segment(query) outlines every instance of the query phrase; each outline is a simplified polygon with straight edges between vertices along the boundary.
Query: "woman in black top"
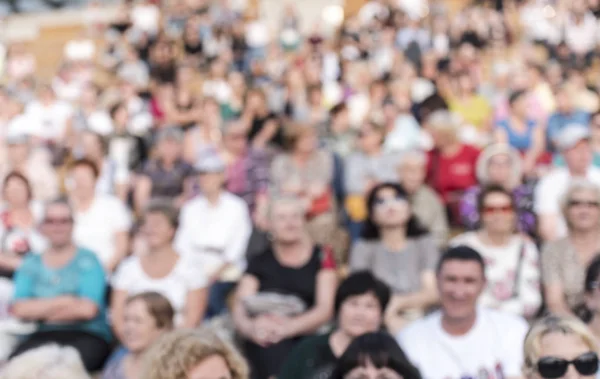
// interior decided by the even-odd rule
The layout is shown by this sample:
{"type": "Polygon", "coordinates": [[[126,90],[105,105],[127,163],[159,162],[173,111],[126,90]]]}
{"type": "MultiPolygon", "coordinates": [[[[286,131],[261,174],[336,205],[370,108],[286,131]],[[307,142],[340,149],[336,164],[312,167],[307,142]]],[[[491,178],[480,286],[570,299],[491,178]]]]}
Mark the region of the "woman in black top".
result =
{"type": "Polygon", "coordinates": [[[245,340],[243,346],[252,370],[252,378],[265,379],[276,375],[290,352],[304,336],[312,334],[329,321],[333,312],[336,279],[335,262],[330,249],[323,249],[314,245],[308,236],[302,204],[295,198],[282,198],[274,201],[270,214],[271,230],[273,240],[271,248],[250,261],[246,272],[238,286],[233,309],[233,316],[236,328],[245,340]],[[265,301],[279,296],[278,300],[265,301]],[[287,295],[284,299],[281,295],[287,295]]]}
{"type": "Polygon", "coordinates": [[[283,146],[284,140],[283,132],[279,120],[275,114],[269,110],[265,93],[261,90],[256,88],[251,90],[247,93],[246,107],[242,117],[248,128],[248,138],[254,148],[263,148],[269,145],[273,145],[280,148],[283,146]]]}
{"type": "Polygon", "coordinates": [[[351,274],[338,288],[335,299],[335,308],[337,327],[332,333],[321,335],[306,339],[289,355],[278,377],[280,379],[324,379],[329,378],[336,364],[338,358],[342,355],[353,339],[365,333],[378,331],[382,328],[383,315],[390,297],[390,290],[387,285],[376,279],[369,271],[362,271],[351,274]]]}

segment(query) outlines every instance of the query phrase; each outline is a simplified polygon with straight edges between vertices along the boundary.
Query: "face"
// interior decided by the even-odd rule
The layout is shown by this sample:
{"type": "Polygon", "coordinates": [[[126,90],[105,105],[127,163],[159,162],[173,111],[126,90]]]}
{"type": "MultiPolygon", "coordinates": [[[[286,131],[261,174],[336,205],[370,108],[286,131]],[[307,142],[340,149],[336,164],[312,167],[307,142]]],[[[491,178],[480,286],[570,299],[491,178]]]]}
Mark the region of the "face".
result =
{"type": "Polygon", "coordinates": [[[378,132],[370,125],[366,124],[359,132],[359,144],[360,148],[364,151],[371,151],[380,147],[382,143],[383,136],[378,132]]]}
{"type": "Polygon", "coordinates": [[[527,105],[526,96],[522,95],[516,99],[515,100],[512,104],[511,109],[514,115],[518,117],[526,117],[527,113],[527,105]]]}
{"type": "Polygon", "coordinates": [[[173,239],[175,233],[175,229],[164,214],[157,212],[148,214],[145,218],[143,226],[143,230],[149,248],[154,248],[162,247],[169,244],[170,244],[173,239]]]}
{"type": "Polygon", "coordinates": [[[97,135],[90,133],[84,133],[82,136],[82,142],[83,148],[87,156],[93,159],[98,159],[103,157],[104,153],[102,149],[102,145],[97,135]]]}
{"type": "Polygon", "coordinates": [[[442,307],[446,316],[455,320],[461,320],[470,318],[475,314],[477,300],[485,285],[484,275],[480,265],[476,262],[472,261],[450,260],[444,263],[438,275],[438,286],[442,307]]]}
{"type": "Polygon", "coordinates": [[[569,170],[576,172],[585,172],[590,165],[592,161],[593,156],[589,141],[583,140],[573,147],[562,152],[562,154],[569,170]]]}
{"type": "Polygon", "coordinates": [[[411,160],[402,163],[399,169],[399,176],[401,179],[403,187],[410,193],[414,193],[421,187],[425,179],[426,174],[425,169],[425,165],[423,161],[415,160],[411,160]]]}
{"type": "Polygon", "coordinates": [[[593,364],[590,365],[590,359],[583,359],[582,362],[587,362],[583,368],[584,373],[579,373],[574,364],[569,364],[564,372],[564,365],[556,364],[556,360],[560,360],[573,361],[580,357],[584,358],[586,353],[590,353],[591,349],[580,336],[573,334],[566,334],[562,332],[551,332],[542,337],[540,344],[540,349],[538,363],[540,367],[533,377],[537,379],[548,378],[557,379],[561,378],[568,379],[574,379],[595,378],[595,372],[589,375],[590,368],[594,368],[593,364]],[[551,371],[545,374],[543,370],[544,366],[551,371]],[[555,363],[552,365],[544,365],[544,361],[555,363]]]}
{"type": "Polygon", "coordinates": [[[297,241],[301,238],[305,230],[305,216],[299,204],[291,202],[281,202],[274,205],[271,211],[270,223],[270,227],[273,238],[277,239],[278,241],[291,243],[297,241]]]}
{"type": "Polygon", "coordinates": [[[561,91],[556,94],[556,100],[557,110],[560,112],[564,113],[568,113],[572,111],[573,107],[572,101],[567,91],[561,91]]]}
{"type": "Polygon", "coordinates": [[[572,228],[579,230],[591,230],[597,228],[599,224],[600,215],[598,197],[593,190],[581,190],[573,193],[570,198],[567,204],[567,218],[572,228]]]}
{"type": "Polygon", "coordinates": [[[27,184],[20,178],[16,177],[12,177],[5,183],[4,190],[4,199],[10,204],[14,206],[21,206],[27,204],[29,201],[29,194],[27,184]]]}
{"type": "Polygon", "coordinates": [[[131,351],[135,353],[144,351],[159,337],[163,330],[158,328],[155,320],[148,311],[146,303],[142,299],[137,299],[127,305],[124,311],[124,345],[131,351]]]}
{"type": "Polygon", "coordinates": [[[358,295],[347,298],[340,307],[338,319],[340,329],[346,334],[352,337],[356,337],[369,332],[377,331],[380,327],[382,320],[382,310],[379,301],[373,293],[365,293],[367,294],[358,295]]]}
{"type": "Polygon", "coordinates": [[[236,154],[241,154],[246,150],[247,146],[247,136],[243,129],[237,127],[233,127],[229,130],[228,130],[224,137],[224,145],[227,150],[236,154]]]}
{"type": "Polygon", "coordinates": [[[515,223],[515,212],[514,212],[510,197],[503,193],[489,193],[485,198],[483,202],[483,208],[481,212],[484,230],[485,230],[491,233],[510,233],[513,231],[515,223]]]}
{"type": "Polygon", "coordinates": [[[392,227],[405,225],[409,221],[411,214],[410,206],[407,199],[399,194],[392,188],[382,188],[377,192],[375,203],[372,210],[373,214],[373,219],[376,225],[380,227],[392,227]]]}
{"type": "Polygon", "coordinates": [[[204,194],[215,194],[219,193],[222,189],[224,184],[224,176],[223,172],[214,172],[216,173],[210,172],[211,173],[201,173],[199,176],[199,181],[201,192],[204,194]]]}
{"type": "Polygon", "coordinates": [[[315,132],[311,131],[307,131],[296,141],[295,151],[303,153],[310,153],[316,150],[318,144],[318,140],[315,132]]]}
{"type": "Polygon", "coordinates": [[[214,354],[204,359],[192,368],[188,374],[186,379],[230,379],[233,377],[225,359],[222,356],[214,354]]]}
{"type": "Polygon", "coordinates": [[[72,182],[70,190],[76,193],[90,194],[95,192],[96,180],[93,172],[91,168],[86,166],[81,165],[76,167],[72,170],[70,178],[69,178],[72,182]]]}
{"type": "Polygon", "coordinates": [[[488,174],[489,180],[491,184],[497,184],[501,185],[510,182],[512,174],[511,169],[512,162],[510,156],[506,154],[498,154],[493,156],[489,159],[488,166],[488,174]]]}
{"type": "Polygon", "coordinates": [[[343,379],[402,379],[402,376],[393,370],[389,368],[385,367],[378,368],[372,364],[369,360],[366,365],[357,367],[352,370],[345,375],[343,379]]]}
{"type": "Polygon", "coordinates": [[[52,204],[47,207],[42,226],[42,231],[48,240],[51,246],[65,246],[71,243],[72,239],[73,219],[69,207],[63,204],[52,204]]]}
{"type": "Polygon", "coordinates": [[[29,148],[28,144],[24,143],[18,143],[14,144],[9,144],[7,151],[7,157],[8,161],[14,165],[24,162],[28,159],[29,155],[29,148]]]}
{"type": "Polygon", "coordinates": [[[177,160],[181,155],[182,150],[182,146],[181,142],[177,140],[172,138],[168,138],[161,141],[158,146],[159,156],[164,160],[172,162],[177,160]]]}

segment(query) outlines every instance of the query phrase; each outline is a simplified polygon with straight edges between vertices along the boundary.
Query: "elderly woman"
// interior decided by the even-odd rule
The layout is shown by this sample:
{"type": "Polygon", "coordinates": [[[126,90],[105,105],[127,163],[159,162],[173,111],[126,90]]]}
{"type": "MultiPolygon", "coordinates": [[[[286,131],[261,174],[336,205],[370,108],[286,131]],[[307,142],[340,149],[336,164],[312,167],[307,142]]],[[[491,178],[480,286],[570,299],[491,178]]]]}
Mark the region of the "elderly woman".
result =
{"type": "Polygon", "coordinates": [[[103,371],[102,379],[138,379],[140,372],[143,356],[152,345],[163,333],[167,332],[173,328],[174,311],[168,299],[156,292],[146,292],[130,297],[126,300],[123,334],[123,342],[128,351],[107,364],[103,371]]]}
{"type": "Polygon", "coordinates": [[[446,245],[448,239],[449,231],[447,216],[444,206],[441,200],[434,190],[425,183],[427,158],[426,154],[420,151],[415,150],[404,153],[400,158],[397,170],[401,185],[405,189],[409,196],[413,211],[420,223],[428,229],[435,240],[437,247],[441,249],[446,245]]]}
{"type": "Polygon", "coordinates": [[[540,320],[533,325],[526,337],[524,344],[524,361],[523,374],[526,379],[548,379],[569,378],[592,379],[597,376],[599,363],[598,354],[598,347],[596,339],[589,329],[580,321],[574,318],[566,318],[555,316],[549,316],[540,320]]]}
{"type": "Polygon", "coordinates": [[[427,182],[441,197],[449,212],[451,222],[455,224],[459,223],[458,205],[461,197],[466,190],[476,184],[475,166],[480,151],[472,146],[464,144],[460,141],[458,134],[461,125],[456,116],[444,110],[440,110],[432,113],[427,119],[426,126],[432,137],[434,144],[434,149],[430,151],[428,157],[427,182]]]}
{"type": "Polygon", "coordinates": [[[216,334],[208,329],[198,330],[181,330],[170,333],[164,336],[155,343],[145,357],[140,378],[149,379],[177,379],[181,378],[194,379],[216,378],[223,379],[248,379],[248,367],[243,358],[231,343],[227,342],[216,334]]]}
{"type": "Polygon", "coordinates": [[[541,258],[544,296],[549,310],[555,313],[571,314],[573,308],[583,303],[584,287],[583,279],[587,265],[597,256],[600,249],[600,187],[590,182],[583,180],[577,180],[572,182],[565,195],[562,207],[569,231],[568,236],[548,244],[543,248],[541,258]]]}
{"type": "Polygon", "coordinates": [[[303,337],[314,333],[329,321],[333,312],[336,278],[335,263],[331,250],[314,244],[308,233],[305,220],[303,205],[299,199],[291,197],[275,199],[272,204],[269,217],[272,245],[270,249],[250,260],[247,271],[239,282],[233,307],[233,317],[236,329],[242,335],[245,354],[252,367],[253,378],[262,379],[278,374],[285,359],[303,337]]]}
{"type": "Polygon", "coordinates": [[[334,172],[334,162],[333,157],[329,152],[319,149],[316,130],[309,125],[293,124],[286,129],[286,144],[288,148],[288,152],[281,154],[274,159],[271,168],[271,178],[272,186],[271,191],[274,196],[283,195],[292,195],[301,199],[306,217],[308,221],[307,225],[311,238],[318,244],[325,244],[336,247],[339,243],[335,239],[334,235],[337,228],[337,217],[335,200],[332,187],[334,172]]]}
{"type": "Polygon", "coordinates": [[[394,183],[383,183],[373,188],[367,200],[368,214],[362,238],[354,246],[351,252],[349,265],[351,270],[369,270],[377,277],[391,287],[394,295],[385,315],[385,324],[391,332],[396,333],[409,321],[421,316],[425,310],[436,303],[438,298],[436,289],[435,268],[439,255],[433,239],[418,222],[412,211],[406,191],[399,185],[394,183]]]}
{"type": "Polygon", "coordinates": [[[488,146],[480,155],[477,161],[476,170],[478,184],[468,189],[461,198],[459,208],[461,224],[469,230],[475,230],[480,226],[481,218],[478,207],[478,198],[484,186],[495,185],[501,186],[512,193],[515,202],[517,219],[517,228],[521,232],[534,236],[536,232],[536,218],[533,209],[533,195],[535,186],[530,183],[522,184],[522,171],[521,167],[522,161],[518,152],[507,144],[499,143],[488,146]]]}
{"type": "Polygon", "coordinates": [[[480,253],[486,261],[486,270],[487,287],[479,298],[479,304],[528,318],[535,316],[542,301],[540,291],[539,255],[536,245],[529,239],[516,232],[515,226],[516,220],[515,203],[511,193],[499,186],[490,186],[483,189],[479,196],[478,209],[482,218],[481,227],[476,231],[464,233],[454,238],[450,244],[456,246],[465,245],[474,249],[480,253]]]}
{"type": "Polygon", "coordinates": [[[398,179],[395,167],[397,156],[384,152],[382,145],[385,134],[384,127],[373,122],[367,122],[360,130],[358,136],[358,144],[359,150],[347,157],[345,164],[345,189],[347,193],[346,202],[346,210],[350,219],[350,230],[353,241],[359,238],[362,225],[366,217],[366,197],[371,189],[376,185],[382,182],[394,181],[398,179]]]}
{"type": "Polygon", "coordinates": [[[377,279],[368,271],[354,272],[340,284],[335,297],[336,329],[332,332],[310,338],[299,345],[295,350],[291,352],[277,379],[299,379],[324,377],[332,372],[338,359],[354,339],[366,333],[379,331],[382,326],[384,313],[390,297],[389,287],[377,279]]]}

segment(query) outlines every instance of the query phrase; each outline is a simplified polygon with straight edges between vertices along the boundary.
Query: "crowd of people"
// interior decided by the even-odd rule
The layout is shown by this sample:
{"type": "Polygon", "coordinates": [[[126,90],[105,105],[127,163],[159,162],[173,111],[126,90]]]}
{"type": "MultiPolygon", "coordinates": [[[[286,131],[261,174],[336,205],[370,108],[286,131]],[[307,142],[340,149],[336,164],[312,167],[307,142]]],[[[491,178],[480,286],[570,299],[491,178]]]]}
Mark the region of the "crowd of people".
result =
{"type": "Polygon", "coordinates": [[[286,378],[406,379],[594,377],[598,370],[600,287],[600,3],[596,0],[466,1],[457,9],[444,0],[369,0],[353,15],[338,17],[342,8],[328,7],[315,26],[306,27],[293,3],[287,4],[276,24],[244,1],[224,0],[125,0],[111,24],[91,24],[87,35],[66,43],[63,63],[50,81],[44,82],[36,72],[43,64],[20,43],[9,44],[0,60],[0,352],[5,378],[25,378],[24,370],[46,370],[48,378],[87,378],[85,372],[107,379],[286,378]]]}

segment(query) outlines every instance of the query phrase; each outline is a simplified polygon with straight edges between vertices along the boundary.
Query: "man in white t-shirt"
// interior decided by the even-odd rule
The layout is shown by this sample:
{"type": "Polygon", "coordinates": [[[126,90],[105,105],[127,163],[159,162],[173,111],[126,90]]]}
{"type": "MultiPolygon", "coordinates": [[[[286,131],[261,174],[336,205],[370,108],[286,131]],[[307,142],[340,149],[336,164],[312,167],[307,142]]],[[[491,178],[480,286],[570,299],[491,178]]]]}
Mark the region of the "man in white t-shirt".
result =
{"type": "Polygon", "coordinates": [[[566,167],[555,168],[540,180],[536,187],[534,197],[534,210],[538,217],[539,233],[544,241],[552,241],[566,236],[567,228],[561,210],[561,201],[571,181],[576,178],[585,178],[600,186],[600,169],[592,166],[593,155],[589,141],[589,126],[574,124],[568,124],[557,135],[553,142],[563,156],[566,163],[566,167]]]}
{"type": "Polygon", "coordinates": [[[399,334],[398,341],[410,360],[420,371],[424,379],[509,378],[520,378],[523,361],[523,343],[528,327],[526,322],[519,317],[490,309],[478,308],[476,303],[486,284],[484,261],[480,254],[467,246],[458,246],[448,250],[442,257],[438,265],[437,274],[438,285],[442,309],[410,325],[399,334]]]}

